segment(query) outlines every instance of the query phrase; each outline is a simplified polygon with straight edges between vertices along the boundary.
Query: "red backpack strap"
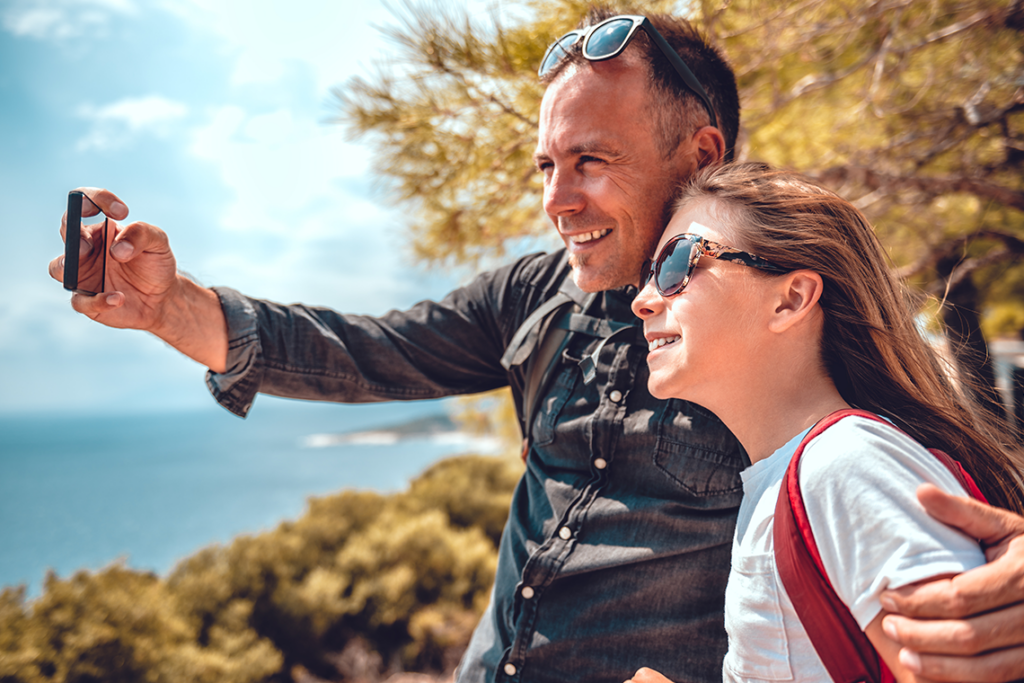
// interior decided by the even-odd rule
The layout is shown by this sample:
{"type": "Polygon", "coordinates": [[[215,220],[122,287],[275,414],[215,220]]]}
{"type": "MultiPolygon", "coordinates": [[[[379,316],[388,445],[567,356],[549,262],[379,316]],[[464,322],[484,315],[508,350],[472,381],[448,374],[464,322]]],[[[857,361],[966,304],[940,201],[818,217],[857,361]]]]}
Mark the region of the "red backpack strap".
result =
{"type": "Polygon", "coordinates": [[[928,451],[947,467],[971,497],[982,502],[988,503],[987,498],[980,489],[973,478],[963,467],[960,462],[956,460],[946,453],[938,449],[929,448],[928,451]]]}
{"type": "Polygon", "coordinates": [[[838,420],[852,414],[877,419],[875,415],[854,410],[844,410],[830,414],[817,423],[799,444],[787,469],[776,507],[773,528],[774,555],[782,583],[815,650],[835,683],[879,683],[881,679],[880,661],[873,647],[846,606],[836,593],[828,579],[812,533],[800,492],[798,476],[798,462],[806,445],[838,420]]]}
{"type": "MultiPolygon", "coordinates": [[[[777,502],[773,527],[773,536],[775,559],[783,585],[819,657],[836,683],[889,683],[895,679],[834,589],[827,577],[802,500],[798,476],[798,463],[806,445],[833,424],[847,416],[857,416],[895,426],[873,413],[854,409],[846,409],[829,414],[811,429],[798,446],[787,469],[777,502]]],[[[944,452],[936,449],[928,450],[947,467],[974,498],[987,502],[974,480],[957,461],[944,452]]]]}

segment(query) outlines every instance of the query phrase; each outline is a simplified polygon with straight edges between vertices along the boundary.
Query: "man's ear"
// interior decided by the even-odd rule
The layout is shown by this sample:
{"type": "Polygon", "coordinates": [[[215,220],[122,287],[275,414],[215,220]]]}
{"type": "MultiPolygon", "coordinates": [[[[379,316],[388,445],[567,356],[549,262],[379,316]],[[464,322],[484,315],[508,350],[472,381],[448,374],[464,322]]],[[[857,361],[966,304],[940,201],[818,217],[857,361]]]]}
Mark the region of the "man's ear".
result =
{"type": "Polygon", "coordinates": [[[817,309],[817,304],[823,292],[823,281],[819,274],[809,270],[797,270],[777,278],[775,306],[768,328],[774,332],[783,332],[809,319],[817,309]]]}
{"type": "Polygon", "coordinates": [[[692,141],[698,168],[702,169],[706,167],[720,163],[725,157],[725,143],[723,135],[719,129],[711,126],[704,126],[695,132],[692,141]]]}

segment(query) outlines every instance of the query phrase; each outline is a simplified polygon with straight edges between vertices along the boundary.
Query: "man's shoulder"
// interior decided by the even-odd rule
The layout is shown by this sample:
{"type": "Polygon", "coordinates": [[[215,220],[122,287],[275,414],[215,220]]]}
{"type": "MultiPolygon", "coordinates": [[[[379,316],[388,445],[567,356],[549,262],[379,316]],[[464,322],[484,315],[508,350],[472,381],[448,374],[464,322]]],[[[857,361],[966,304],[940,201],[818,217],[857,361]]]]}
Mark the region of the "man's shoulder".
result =
{"type": "Polygon", "coordinates": [[[552,252],[540,252],[529,254],[518,259],[499,271],[505,271],[507,278],[523,285],[537,288],[557,290],[571,270],[569,266],[565,249],[552,252]]]}
{"type": "Polygon", "coordinates": [[[489,273],[493,281],[507,291],[503,298],[506,303],[506,313],[517,319],[523,319],[547,300],[556,295],[560,287],[572,273],[564,249],[548,253],[535,253],[524,256],[503,267],[489,273]]]}

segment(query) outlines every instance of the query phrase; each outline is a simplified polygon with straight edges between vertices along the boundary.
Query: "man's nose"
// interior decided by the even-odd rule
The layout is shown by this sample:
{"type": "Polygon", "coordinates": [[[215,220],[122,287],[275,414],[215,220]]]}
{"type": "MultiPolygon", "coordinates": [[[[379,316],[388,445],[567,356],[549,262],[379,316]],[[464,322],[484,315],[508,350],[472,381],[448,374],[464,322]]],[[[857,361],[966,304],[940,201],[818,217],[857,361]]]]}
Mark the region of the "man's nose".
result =
{"type": "Polygon", "coordinates": [[[571,171],[562,171],[556,170],[547,180],[544,190],[544,210],[550,217],[567,216],[582,212],[586,204],[586,196],[580,185],[579,178],[571,171]]]}

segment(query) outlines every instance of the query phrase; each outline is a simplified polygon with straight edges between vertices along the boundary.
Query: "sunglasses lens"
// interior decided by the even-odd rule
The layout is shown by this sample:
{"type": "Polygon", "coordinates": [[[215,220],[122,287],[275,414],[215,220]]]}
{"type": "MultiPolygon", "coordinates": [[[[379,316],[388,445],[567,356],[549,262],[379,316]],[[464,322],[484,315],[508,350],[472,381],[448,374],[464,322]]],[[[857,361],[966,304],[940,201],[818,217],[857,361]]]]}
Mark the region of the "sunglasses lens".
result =
{"type": "Polygon", "coordinates": [[[659,256],[655,268],[656,286],[664,296],[670,296],[678,293],[683,287],[690,272],[690,265],[693,252],[697,245],[691,241],[684,238],[670,242],[659,256]]]}
{"type": "Polygon", "coordinates": [[[613,19],[597,28],[590,36],[585,46],[586,57],[597,60],[615,56],[623,48],[634,22],[629,19],[613,19]]]}
{"type": "Polygon", "coordinates": [[[545,76],[551,70],[564,58],[568,55],[568,50],[579,39],[579,32],[572,32],[563,36],[552,44],[549,48],[542,62],[538,72],[541,77],[545,76]]]}
{"type": "Polygon", "coordinates": [[[640,280],[638,289],[643,289],[649,282],[653,273],[653,261],[650,259],[645,259],[642,266],[640,280]]]}

